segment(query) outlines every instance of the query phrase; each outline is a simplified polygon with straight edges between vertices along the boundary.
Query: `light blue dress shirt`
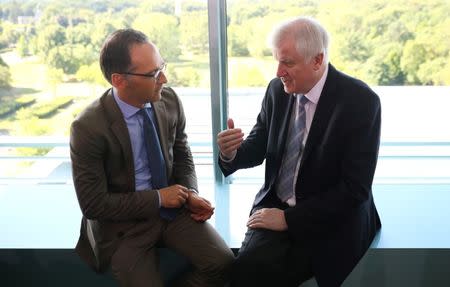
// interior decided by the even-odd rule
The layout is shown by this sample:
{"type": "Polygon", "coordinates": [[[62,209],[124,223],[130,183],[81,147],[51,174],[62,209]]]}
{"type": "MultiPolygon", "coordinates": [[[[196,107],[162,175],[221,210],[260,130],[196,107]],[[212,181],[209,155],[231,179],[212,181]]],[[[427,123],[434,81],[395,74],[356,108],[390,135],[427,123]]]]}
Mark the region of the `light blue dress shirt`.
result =
{"type": "MultiPolygon", "coordinates": [[[[119,98],[115,89],[113,89],[113,96],[123,114],[128,130],[132,148],[135,171],[135,185],[136,191],[148,189],[152,189],[151,180],[151,175],[148,162],[148,159],[144,143],[143,126],[143,117],[137,113],[140,109],[126,103],[119,98]]],[[[152,107],[149,102],[145,107],[152,107]]]]}

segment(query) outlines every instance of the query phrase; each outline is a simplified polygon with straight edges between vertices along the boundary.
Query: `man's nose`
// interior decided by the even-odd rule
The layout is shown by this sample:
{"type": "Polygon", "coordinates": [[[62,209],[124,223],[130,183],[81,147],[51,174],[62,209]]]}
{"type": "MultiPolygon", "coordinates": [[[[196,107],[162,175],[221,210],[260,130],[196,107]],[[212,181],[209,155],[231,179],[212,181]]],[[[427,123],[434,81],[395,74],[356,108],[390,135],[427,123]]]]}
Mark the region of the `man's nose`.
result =
{"type": "Polygon", "coordinates": [[[166,82],[168,81],[164,71],[161,71],[159,76],[158,78],[158,82],[162,84],[168,83],[166,82]]]}
{"type": "Polygon", "coordinates": [[[278,64],[277,69],[276,76],[279,78],[283,77],[287,75],[287,73],[284,68],[283,68],[281,64],[278,64]]]}

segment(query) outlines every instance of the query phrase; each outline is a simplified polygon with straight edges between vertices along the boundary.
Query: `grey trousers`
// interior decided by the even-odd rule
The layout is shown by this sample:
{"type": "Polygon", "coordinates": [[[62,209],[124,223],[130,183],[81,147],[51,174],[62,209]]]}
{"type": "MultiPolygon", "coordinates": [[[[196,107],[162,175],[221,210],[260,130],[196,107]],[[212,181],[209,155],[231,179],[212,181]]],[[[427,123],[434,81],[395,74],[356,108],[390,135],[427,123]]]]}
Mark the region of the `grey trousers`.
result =
{"type": "Polygon", "coordinates": [[[141,224],[123,239],[111,259],[112,274],[122,287],[159,287],[164,285],[159,271],[157,245],[162,244],[166,247],[171,249],[188,259],[193,267],[184,277],[177,280],[176,286],[196,287],[207,286],[223,286],[229,279],[229,272],[234,259],[233,253],[213,227],[208,222],[200,223],[193,220],[187,210],[183,210],[173,221],[167,221],[163,219],[153,220],[147,224],[141,224]]]}

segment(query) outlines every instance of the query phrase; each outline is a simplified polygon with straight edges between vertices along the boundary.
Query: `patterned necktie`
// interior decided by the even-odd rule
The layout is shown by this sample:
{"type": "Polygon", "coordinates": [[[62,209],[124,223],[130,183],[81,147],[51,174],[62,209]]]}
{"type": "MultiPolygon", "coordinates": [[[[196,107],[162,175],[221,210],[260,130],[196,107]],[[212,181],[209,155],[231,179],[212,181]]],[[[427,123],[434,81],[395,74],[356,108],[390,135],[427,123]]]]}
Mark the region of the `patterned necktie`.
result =
{"type": "MultiPolygon", "coordinates": [[[[144,144],[146,149],[151,177],[152,187],[155,189],[160,189],[168,186],[167,179],[165,161],[162,152],[156,128],[154,123],[154,119],[152,109],[143,108],[139,112],[143,118],[143,122],[144,144]]],[[[160,216],[168,220],[173,220],[176,216],[179,209],[177,208],[170,208],[160,207],[160,216]]]]}
{"type": "Polygon", "coordinates": [[[291,128],[288,132],[288,137],[287,137],[285,150],[279,176],[277,188],[277,194],[281,201],[285,202],[294,195],[294,182],[296,167],[303,148],[303,141],[306,128],[306,120],[305,105],[309,100],[303,95],[298,95],[296,96],[301,97],[299,101],[298,110],[291,128]]]}

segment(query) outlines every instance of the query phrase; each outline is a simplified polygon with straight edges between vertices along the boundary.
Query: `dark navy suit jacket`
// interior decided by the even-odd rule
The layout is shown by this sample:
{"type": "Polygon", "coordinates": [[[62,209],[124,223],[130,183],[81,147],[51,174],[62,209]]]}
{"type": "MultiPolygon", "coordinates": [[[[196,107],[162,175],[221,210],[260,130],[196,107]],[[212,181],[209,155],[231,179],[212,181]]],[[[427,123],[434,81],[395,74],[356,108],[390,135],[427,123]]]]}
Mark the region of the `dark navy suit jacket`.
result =
{"type": "MultiPolygon", "coordinates": [[[[295,207],[284,209],[290,235],[297,244],[305,244],[312,260],[312,268],[319,286],[339,286],[345,279],[367,250],[381,224],[373,199],[371,188],[377,161],[380,137],[381,108],[379,98],[367,85],[336,70],[331,64],[325,84],[318,103],[302,157],[296,189],[297,202],[295,207]]],[[[255,198],[254,207],[258,207],[271,198],[275,198],[275,184],[283,156],[289,123],[291,108],[294,103],[294,97],[285,93],[280,79],[276,78],[271,81],[267,89],[257,121],[251,132],[239,148],[234,160],[228,164],[218,159],[222,170],[226,176],[239,169],[252,167],[261,164],[265,159],[265,182],[255,198]]]]}

